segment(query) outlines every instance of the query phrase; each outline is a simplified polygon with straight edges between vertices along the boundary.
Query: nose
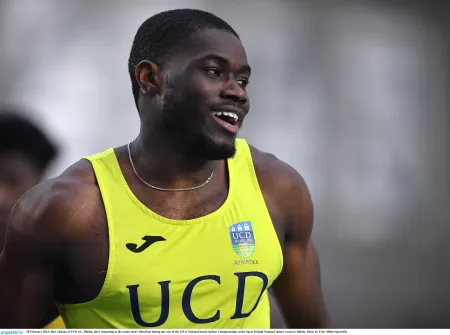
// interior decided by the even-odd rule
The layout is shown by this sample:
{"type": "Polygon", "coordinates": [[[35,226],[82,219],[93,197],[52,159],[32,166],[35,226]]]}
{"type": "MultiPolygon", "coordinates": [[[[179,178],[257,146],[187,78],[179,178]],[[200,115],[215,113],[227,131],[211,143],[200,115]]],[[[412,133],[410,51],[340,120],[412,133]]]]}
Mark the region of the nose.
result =
{"type": "Polygon", "coordinates": [[[248,99],[248,97],[246,91],[233,79],[229,79],[221,92],[221,97],[225,99],[231,100],[238,103],[243,104],[247,103],[248,99]]]}

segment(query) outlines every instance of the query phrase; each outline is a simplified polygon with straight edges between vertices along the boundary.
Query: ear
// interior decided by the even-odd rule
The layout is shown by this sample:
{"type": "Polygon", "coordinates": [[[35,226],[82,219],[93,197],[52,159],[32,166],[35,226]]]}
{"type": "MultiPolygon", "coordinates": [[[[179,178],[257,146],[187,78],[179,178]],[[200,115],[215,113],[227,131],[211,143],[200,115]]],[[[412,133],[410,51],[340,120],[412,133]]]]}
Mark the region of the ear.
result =
{"type": "Polygon", "coordinates": [[[137,81],[140,87],[141,91],[145,94],[153,94],[151,95],[157,94],[161,91],[162,81],[163,77],[162,72],[156,63],[147,60],[143,60],[136,66],[135,75],[137,81]]]}

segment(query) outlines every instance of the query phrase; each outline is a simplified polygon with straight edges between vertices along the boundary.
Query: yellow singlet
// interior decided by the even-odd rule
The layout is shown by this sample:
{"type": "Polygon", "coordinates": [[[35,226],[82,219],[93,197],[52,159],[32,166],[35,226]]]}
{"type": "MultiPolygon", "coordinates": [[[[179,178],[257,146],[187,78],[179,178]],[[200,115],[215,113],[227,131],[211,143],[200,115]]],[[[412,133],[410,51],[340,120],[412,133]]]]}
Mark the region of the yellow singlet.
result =
{"type": "Polygon", "coordinates": [[[60,315],[58,317],[44,327],[44,329],[62,329],[66,328],[63,320],[60,315]]]}
{"type": "Polygon", "coordinates": [[[108,223],[110,247],[108,268],[103,288],[95,300],[85,303],[58,306],[67,328],[270,328],[270,310],[267,289],[280,273],[283,265],[282,250],[258,184],[248,144],[243,140],[237,140],[237,151],[235,157],[228,160],[230,186],[227,200],[217,211],[202,217],[184,221],[168,219],[155,213],[140,202],[131,191],[124,178],[113,149],[86,158],[92,163],[103,199],[108,223]]]}

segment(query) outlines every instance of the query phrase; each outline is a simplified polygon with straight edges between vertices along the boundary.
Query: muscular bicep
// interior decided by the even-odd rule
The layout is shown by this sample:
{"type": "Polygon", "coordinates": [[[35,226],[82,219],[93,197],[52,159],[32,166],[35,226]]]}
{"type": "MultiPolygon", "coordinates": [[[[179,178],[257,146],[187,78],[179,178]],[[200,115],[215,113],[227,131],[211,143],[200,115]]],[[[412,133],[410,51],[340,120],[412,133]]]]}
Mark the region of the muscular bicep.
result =
{"type": "Polygon", "coordinates": [[[46,208],[27,208],[26,198],[17,204],[10,217],[5,238],[4,248],[0,256],[0,300],[4,308],[0,316],[0,328],[38,328],[46,310],[52,301],[54,273],[56,262],[56,255],[58,251],[57,244],[53,233],[49,231],[51,226],[44,221],[52,219],[46,212],[46,208]],[[35,212],[40,209],[44,211],[40,213],[35,212]]]}
{"type": "Polygon", "coordinates": [[[279,238],[283,249],[283,268],[280,275],[273,284],[272,288],[287,325],[291,328],[323,328],[328,327],[330,323],[323,302],[320,285],[320,275],[318,258],[312,243],[311,238],[313,223],[313,206],[310,194],[305,182],[298,172],[290,166],[271,155],[262,152],[251,146],[252,157],[255,165],[255,170],[279,238]]]}
{"type": "Polygon", "coordinates": [[[45,311],[51,300],[52,296],[52,270],[43,266],[27,264],[15,264],[5,255],[0,256],[0,300],[5,307],[0,316],[0,328],[37,328],[40,324],[45,311]]]}
{"type": "Polygon", "coordinates": [[[313,207],[310,194],[301,176],[294,176],[290,189],[285,193],[286,197],[283,201],[283,208],[286,215],[286,233],[283,252],[284,264],[282,272],[275,282],[273,288],[286,322],[290,328],[324,328],[330,325],[321,292],[320,271],[318,256],[311,240],[311,235],[313,224],[313,207]]]}
{"type": "Polygon", "coordinates": [[[321,292],[319,264],[317,254],[312,244],[310,242],[305,250],[293,246],[286,246],[284,254],[284,265],[282,273],[273,284],[275,295],[282,311],[287,324],[291,328],[319,328],[328,327],[329,323],[321,292]]]}

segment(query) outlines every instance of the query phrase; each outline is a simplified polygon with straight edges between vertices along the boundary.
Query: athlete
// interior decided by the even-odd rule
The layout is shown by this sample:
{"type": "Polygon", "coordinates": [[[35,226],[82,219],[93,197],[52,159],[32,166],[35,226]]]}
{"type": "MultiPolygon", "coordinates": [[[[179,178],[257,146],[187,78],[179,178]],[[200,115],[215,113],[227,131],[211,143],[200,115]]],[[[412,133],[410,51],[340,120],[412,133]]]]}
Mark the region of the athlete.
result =
{"type": "MultiPolygon", "coordinates": [[[[39,183],[48,167],[57,155],[57,148],[41,129],[25,118],[19,116],[14,108],[9,107],[0,110],[0,252],[3,247],[3,244],[8,216],[15,203],[23,194],[27,190],[39,183]]],[[[39,327],[50,328],[64,328],[63,322],[57,311],[56,306],[52,303],[43,317],[40,321],[39,327]]]]}
{"type": "Polygon", "coordinates": [[[54,298],[68,328],[270,328],[268,288],[272,287],[289,328],[326,328],[330,324],[321,293],[317,255],[310,239],[313,221],[312,202],[305,182],[295,170],[272,155],[258,150],[236,136],[249,110],[249,100],[246,90],[251,70],[239,36],[226,22],[212,14],[198,10],[182,9],[159,13],[145,21],[137,31],[129,57],[129,71],[140,123],[139,136],[128,144],[87,157],[77,162],[56,178],[33,188],[17,203],[9,220],[5,249],[0,258],[0,301],[9,308],[0,317],[0,328],[32,328],[38,325],[43,307],[54,298]]]}

